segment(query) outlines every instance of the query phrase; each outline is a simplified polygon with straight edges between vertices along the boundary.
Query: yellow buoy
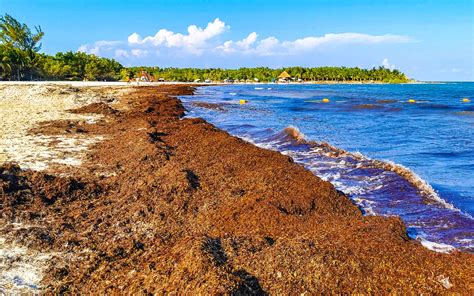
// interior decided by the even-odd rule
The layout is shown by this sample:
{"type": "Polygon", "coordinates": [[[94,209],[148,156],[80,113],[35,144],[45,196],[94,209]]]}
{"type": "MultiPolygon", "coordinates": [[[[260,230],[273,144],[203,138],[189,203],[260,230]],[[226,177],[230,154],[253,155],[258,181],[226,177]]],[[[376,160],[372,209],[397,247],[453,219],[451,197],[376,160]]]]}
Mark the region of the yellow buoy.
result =
{"type": "Polygon", "coordinates": [[[414,103],[417,102],[413,99],[409,99],[408,103],[409,102],[410,103],[414,103]]]}
{"type": "Polygon", "coordinates": [[[327,103],[329,102],[329,99],[327,98],[323,98],[322,102],[327,103]]]}
{"type": "Polygon", "coordinates": [[[463,97],[462,102],[467,103],[471,102],[470,101],[468,98],[464,98],[463,97]]]}
{"type": "Polygon", "coordinates": [[[241,100],[238,102],[242,105],[247,103],[249,101],[245,100],[241,100]]]}

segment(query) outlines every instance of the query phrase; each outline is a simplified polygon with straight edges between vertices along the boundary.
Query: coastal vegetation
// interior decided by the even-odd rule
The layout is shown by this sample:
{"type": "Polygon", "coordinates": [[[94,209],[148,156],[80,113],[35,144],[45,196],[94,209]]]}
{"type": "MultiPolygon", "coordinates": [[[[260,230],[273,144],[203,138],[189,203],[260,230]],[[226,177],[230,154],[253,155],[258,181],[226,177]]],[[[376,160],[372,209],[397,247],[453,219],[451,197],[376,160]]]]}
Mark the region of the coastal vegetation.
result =
{"type": "Polygon", "coordinates": [[[35,27],[33,32],[26,24],[22,24],[10,15],[6,14],[0,17],[0,80],[116,80],[120,79],[120,72],[123,67],[120,63],[112,59],[103,58],[81,52],[74,52],[58,53],[53,56],[41,53],[39,53],[42,45],[41,40],[45,34],[40,27],[35,27]]]}
{"type": "Polygon", "coordinates": [[[410,81],[405,74],[395,69],[394,70],[383,67],[364,69],[356,67],[288,67],[274,69],[265,67],[230,69],[214,68],[202,69],[196,68],[124,67],[117,61],[82,52],[59,52],[55,56],[39,53],[44,32],[39,27],[35,27],[33,32],[28,26],[6,14],[0,17],[0,80],[104,80],[111,81],[120,80],[125,81],[144,78],[148,81],[174,81],[179,82],[210,81],[221,82],[226,80],[244,82],[274,82],[282,71],[286,71],[294,81],[367,82],[402,83],[410,81]]]}
{"type": "Polygon", "coordinates": [[[382,67],[367,69],[363,69],[356,67],[351,68],[345,67],[289,67],[273,69],[265,67],[230,69],[214,68],[205,69],[191,68],[170,68],[148,67],[131,67],[121,73],[126,75],[121,78],[126,79],[133,77],[138,77],[141,73],[145,72],[151,75],[155,80],[162,79],[168,81],[181,81],[190,82],[198,80],[203,81],[207,80],[216,81],[222,81],[229,79],[236,81],[250,81],[271,82],[275,80],[283,71],[287,71],[290,76],[296,81],[327,81],[342,82],[347,81],[366,82],[371,81],[391,83],[400,83],[409,82],[405,74],[396,69],[392,70],[382,67]]]}

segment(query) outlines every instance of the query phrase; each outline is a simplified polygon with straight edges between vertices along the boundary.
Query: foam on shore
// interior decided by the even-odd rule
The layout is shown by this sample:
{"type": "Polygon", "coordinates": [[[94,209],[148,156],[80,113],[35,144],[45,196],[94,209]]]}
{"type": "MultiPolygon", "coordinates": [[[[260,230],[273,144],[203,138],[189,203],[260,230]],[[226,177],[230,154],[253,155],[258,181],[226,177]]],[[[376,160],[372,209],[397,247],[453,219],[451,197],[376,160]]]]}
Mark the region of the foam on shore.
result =
{"type": "MultiPolygon", "coordinates": [[[[308,141],[306,137],[297,127],[290,126],[279,132],[267,137],[254,140],[252,135],[240,137],[247,141],[266,149],[276,150],[293,158],[296,162],[300,163],[322,179],[331,182],[335,187],[348,195],[361,209],[365,215],[387,215],[383,209],[385,203],[403,203],[408,202],[406,206],[407,214],[416,218],[417,212],[426,209],[436,210],[438,208],[443,208],[453,217],[466,221],[474,219],[468,214],[463,212],[442,198],[430,184],[408,168],[390,161],[383,161],[369,158],[358,152],[353,153],[333,146],[325,142],[308,141]],[[418,206],[416,198],[412,197],[410,201],[406,201],[404,197],[387,199],[391,194],[396,193],[389,190],[396,190],[397,185],[389,183],[402,180],[414,188],[413,192],[421,199],[418,206]],[[351,174],[361,170],[372,173],[368,175],[362,175],[356,173],[357,182],[351,182],[351,174]],[[398,175],[398,179],[393,177],[398,175]]],[[[415,232],[409,236],[420,241],[428,249],[438,252],[450,252],[456,248],[452,245],[440,242],[434,232],[429,235],[423,232],[415,232]]],[[[445,228],[443,218],[436,222],[427,220],[407,225],[410,229],[420,223],[428,227],[445,228]]],[[[472,242],[456,237],[452,239],[453,244],[459,245],[468,250],[473,248],[472,242]]]]}
{"type": "Polygon", "coordinates": [[[357,161],[358,168],[378,168],[387,171],[391,171],[395,173],[417,188],[422,196],[438,203],[449,209],[460,211],[450,203],[441,198],[431,185],[405,166],[389,161],[383,161],[369,158],[359,152],[353,153],[347,151],[333,146],[326,142],[307,141],[306,136],[295,127],[294,126],[290,126],[284,129],[284,133],[297,143],[311,145],[313,149],[317,149],[319,153],[324,153],[324,155],[333,158],[350,157],[357,161]]]}

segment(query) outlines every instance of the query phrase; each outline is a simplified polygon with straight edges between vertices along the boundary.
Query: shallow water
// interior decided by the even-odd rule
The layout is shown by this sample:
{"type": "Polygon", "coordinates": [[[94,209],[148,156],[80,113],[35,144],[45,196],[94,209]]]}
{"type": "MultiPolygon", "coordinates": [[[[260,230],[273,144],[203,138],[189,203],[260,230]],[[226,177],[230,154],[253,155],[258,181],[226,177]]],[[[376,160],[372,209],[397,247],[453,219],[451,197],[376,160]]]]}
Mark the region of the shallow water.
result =
{"type": "Polygon", "coordinates": [[[266,148],[277,150],[292,157],[322,178],[331,182],[347,194],[369,215],[400,215],[409,227],[409,234],[420,239],[429,247],[431,242],[446,244],[474,252],[474,115],[474,83],[440,83],[435,84],[385,85],[235,85],[199,88],[194,96],[182,97],[190,117],[200,117],[233,134],[266,148]],[[194,104],[196,101],[217,104],[213,107],[205,104],[194,104]],[[472,100],[467,103],[461,100],[466,97],[472,100]],[[239,104],[239,100],[248,100],[246,104],[239,104]],[[323,98],[328,98],[329,102],[323,102],[323,98]]]}

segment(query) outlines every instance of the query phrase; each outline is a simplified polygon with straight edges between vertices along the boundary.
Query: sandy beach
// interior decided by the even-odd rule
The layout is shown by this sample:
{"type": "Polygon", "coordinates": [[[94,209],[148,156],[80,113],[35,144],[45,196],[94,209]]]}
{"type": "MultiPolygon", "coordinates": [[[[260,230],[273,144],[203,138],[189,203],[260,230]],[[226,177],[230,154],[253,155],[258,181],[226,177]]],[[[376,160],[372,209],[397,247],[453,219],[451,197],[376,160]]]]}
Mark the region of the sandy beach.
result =
{"type": "Polygon", "coordinates": [[[101,293],[256,294],[387,293],[472,294],[474,290],[474,255],[457,251],[445,254],[431,251],[407,236],[405,226],[398,217],[364,216],[346,195],[280,153],[259,148],[227,133],[200,119],[182,119],[186,111],[176,96],[193,94],[194,88],[191,84],[131,85],[124,83],[0,83],[0,90],[0,226],[0,294],[5,291],[36,293],[101,293]]]}

